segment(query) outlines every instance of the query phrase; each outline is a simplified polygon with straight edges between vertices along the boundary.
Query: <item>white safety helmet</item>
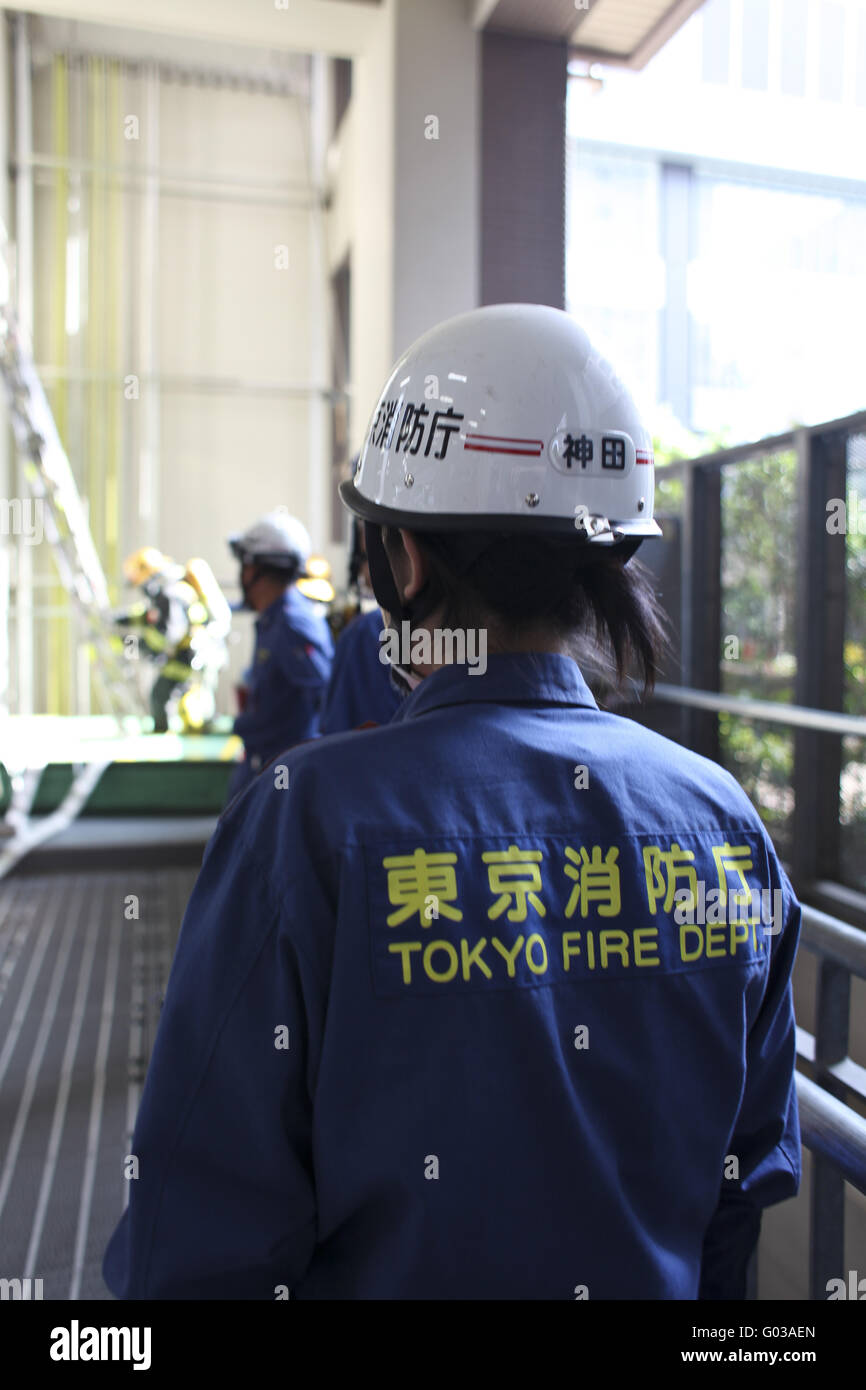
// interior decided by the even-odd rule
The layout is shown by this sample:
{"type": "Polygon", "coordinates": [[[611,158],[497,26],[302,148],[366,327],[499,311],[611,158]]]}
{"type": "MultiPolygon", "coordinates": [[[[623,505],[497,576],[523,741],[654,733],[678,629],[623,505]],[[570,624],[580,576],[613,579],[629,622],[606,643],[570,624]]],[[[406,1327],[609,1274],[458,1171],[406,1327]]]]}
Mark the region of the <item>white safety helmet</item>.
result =
{"type": "Polygon", "coordinates": [[[233,554],[243,563],[259,564],[287,570],[301,572],[306,569],[311,550],[310,536],[302,523],[284,508],[279,508],[264,516],[246,531],[229,537],[228,542],[233,554]]]}
{"type": "Polygon", "coordinates": [[[421,336],[397,362],[380,396],[367,432],[354,478],[339,488],[348,509],[372,524],[420,530],[569,533],[595,546],[620,546],[632,553],[642,539],[663,534],[653,518],[654,472],[652,441],[626,388],[572,317],[556,308],[526,304],[505,304],[480,308],[449,319],[421,336]]]}

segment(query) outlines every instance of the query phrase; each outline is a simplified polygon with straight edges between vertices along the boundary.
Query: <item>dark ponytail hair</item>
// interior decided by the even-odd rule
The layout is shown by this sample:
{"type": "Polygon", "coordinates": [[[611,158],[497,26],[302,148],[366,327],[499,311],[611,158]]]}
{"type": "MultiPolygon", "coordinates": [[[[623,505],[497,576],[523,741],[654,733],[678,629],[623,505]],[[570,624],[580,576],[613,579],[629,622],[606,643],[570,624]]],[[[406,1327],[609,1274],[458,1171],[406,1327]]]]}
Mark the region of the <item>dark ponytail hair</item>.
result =
{"type": "Polygon", "coordinates": [[[524,639],[540,627],[555,635],[578,661],[592,665],[617,688],[623,686],[632,664],[643,683],[644,694],[651,692],[671,651],[670,622],[656,595],[649,571],[625,550],[603,549],[566,537],[523,534],[496,535],[414,532],[415,539],[427,554],[432,570],[427,608],[442,605],[441,624],[455,628],[486,627],[499,650],[508,650],[510,638],[524,639]]]}

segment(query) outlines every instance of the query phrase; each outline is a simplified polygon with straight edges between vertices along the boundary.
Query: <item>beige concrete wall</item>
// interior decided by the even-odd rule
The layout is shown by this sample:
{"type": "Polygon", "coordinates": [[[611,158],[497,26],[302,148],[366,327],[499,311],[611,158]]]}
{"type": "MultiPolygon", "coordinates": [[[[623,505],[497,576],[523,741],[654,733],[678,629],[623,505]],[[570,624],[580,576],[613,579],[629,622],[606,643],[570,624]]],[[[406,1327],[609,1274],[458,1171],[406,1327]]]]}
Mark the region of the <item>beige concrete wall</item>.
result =
{"type": "MultiPolygon", "coordinates": [[[[288,386],[327,376],[328,354],[321,323],[329,306],[324,279],[349,252],[352,266],[351,439],[357,448],[395,357],[433,323],[478,303],[478,40],[462,0],[387,0],[379,8],[296,3],[249,28],[227,4],[132,4],[123,10],[118,51],[170,58],[172,38],[191,63],[200,33],[210,66],[231,66],[232,49],[217,42],[233,35],[243,45],[266,41],[289,51],[315,38],[324,50],[354,56],[353,98],[330,160],[332,203],[322,238],[309,211],[248,200],[159,196],[154,313],[155,369],[175,379],[160,391],[157,408],[147,396],[123,404],[124,448],[119,505],[120,552],[151,542],[179,556],[201,553],[227,583],[235,577],[222,538],[281,501],[302,517],[342,582],[346,550],[329,544],[329,433],[326,413],[307,398],[244,391],[204,392],[180,379],[209,377],[288,386]],[[289,269],[275,266],[276,247],[288,247],[289,269]],[[125,26],[147,31],[134,43],[125,26]],[[328,16],[327,42],[318,26],[328,16]]],[[[161,80],[158,147],[150,147],[144,85],[132,76],[124,79],[123,115],[138,115],[143,139],[123,146],[123,161],[133,167],[156,163],[179,177],[309,184],[308,114],[296,99],[161,80]]],[[[144,199],[141,192],[125,194],[123,246],[124,371],[136,372],[143,338],[144,199]]],[[[37,203],[37,249],[41,264],[37,343],[47,344],[58,292],[47,208],[53,195],[48,189],[37,203]]],[[[36,83],[36,148],[50,145],[50,82],[36,83]]],[[[104,5],[83,2],[45,6],[58,16],[105,21],[104,5]]],[[[245,658],[238,651],[231,667],[234,681],[245,658]]],[[[70,432],[70,454],[87,447],[70,432]]],[[[110,51],[110,39],[102,29],[101,52],[110,51]]]]}
{"type": "Polygon", "coordinates": [[[359,446],[380,390],[393,363],[393,305],[400,288],[394,283],[395,145],[395,123],[398,118],[394,90],[396,51],[395,29],[397,8],[395,0],[384,0],[380,22],[367,47],[354,63],[352,104],[354,108],[351,153],[344,175],[351,192],[351,255],[352,259],[350,356],[352,367],[352,403],[350,433],[353,449],[359,446]]]}
{"type": "Polygon", "coordinates": [[[360,50],[376,21],[373,7],[341,0],[266,0],[265,4],[234,0],[123,0],[123,5],[114,0],[28,0],[27,9],[29,13],[116,26],[184,39],[189,38],[222,41],[242,46],[257,45],[308,53],[352,54],[360,50]]]}
{"type": "MultiPolygon", "coordinates": [[[[117,382],[104,384],[102,397],[71,381],[67,390],[67,448],[94,526],[113,597],[125,601],[119,561],[139,545],[155,544],[180,560],[201,554],[225,584],[235,586],[237,570],[224,538],[280,503],[298,513],[320,545],[328,460],[311,461],[311,408],[303,389],[312,382],[311,341],[321,274],[314,273],[312,224],[321,214],[311,211],[305,99],[173,80],[160,80],[157,140],[142,79],[128,74],[121,79],[121,115],[139,119],[140,139],[120,142],[123,163],[133,169],[155,164],[187,192],[159,194],[152,302],[146,303],[145,195],[140,183],[120,191],[118,216],[94,211],[87,181],[68,183],[81,208],[78,228],[71,214],[67,232],[82,231],[92,242],[82,244],[82,324],[66,345],[67,366],[91,366],[95,347],[101,370],[140,377],[136,393],[129,398],[117,382]],[[120,405],[116,484],[103,495],[108,411],[120,405]],[[153,308],[153,370],[165,379],[160,387],[146,381],[145,318],[153,308]],[[259,191],[237,188],[227,197],[209,196],[199,180],[256,183],[259,191]],[[288,183],[297,187],[307,204],[288,205],[260,190],[288,183]],[[113,555],[97,518],[112,512],[119,542],[113,555]],[[121,269],[114,280],[102,258],[110,235],[121,269]],[[107,348],[110,320],[119,325],[116,353],[107,348]],[[205,388],[206,381],[233,383],[236,389],[205,388]],[[100,217],[99,250],[91,220],[100,217]]],[[[56,356],[58,307],[61,319],[69,280],[58,283],[56,188],[41,174],[35,196],[35,356],[48,365],[56,356]]],[[[81,76],[71,73],[69,145],[71,155],[88,157],[92,112],[81,76]]],[[[37,153],[53,151],[51,72],[42,68],[34,81],[34,128],[37,153]]],[[[251,637],[241,619],[230,674],[223,683],[221,709],[233,710],[229,687],[243,666],[251,637]]],[[[48,698],[44,671],[37,669],[37,696],[48,698]]],[[[47,646],[37,642],[37,666],[46,666],[47,646]]]]}
{"type": "MultiPolygon", "coordinates": [[[[250,382],[251,390],[218,394],[170,389],[161,395],[160,531],[169,550],[201,552],[218,570],[226,570],[224,534],[252,522],[260,512],[284,503],[308,524],[312,508],[307,467],[309,441],[305,397],[285,398],[255,390],[258,385],[288,386],[308,383],[312,301],[308,231],[311,214],[307,209],[192,198],[161,200],[158,275],[160,303],[159,355],[161,370],[174,377],[195,376],[250,382]],[[288,266],[279,260],[283,246],[288,266]]],[[[164,85],[161,116],[162,160],[182,173],[209,170],[213,176],[306,182],[303,115],[300,102],[278,97],[164,85]]]]}

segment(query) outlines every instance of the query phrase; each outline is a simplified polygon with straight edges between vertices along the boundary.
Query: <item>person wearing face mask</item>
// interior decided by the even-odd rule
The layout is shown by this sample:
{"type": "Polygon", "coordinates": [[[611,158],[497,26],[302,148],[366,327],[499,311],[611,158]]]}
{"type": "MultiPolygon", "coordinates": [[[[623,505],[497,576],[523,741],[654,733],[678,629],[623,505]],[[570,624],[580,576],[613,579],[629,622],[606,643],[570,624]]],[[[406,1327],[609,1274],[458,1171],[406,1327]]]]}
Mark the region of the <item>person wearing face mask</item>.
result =
{"type": "Polygon", "coordinates": [[[354,615],[344,624],[337,641],[331,678],[326,692],[319,730],[323,735],[347,731],[369,723],[383,724],[388,722],[400,705],[401,693],[391,674],[391,668],[383,648],[384,621],[370,584],[363,525],[356,519],[353,523],[349,583],[349,593],[353,601],[354,615]]]}
{"type": "Polygon", "coordinates": [[[402,355],[384,387],[366,433],[360,467],[339,493],[364,524],[371,578],[408,692],[388,725],[317,739],[281,757],[286,777],[261,776],[219,821],[186,912],[132,1143],[141,1170],[102,1267],[109,1287],[124,1299],[742,1300],[764,1207],[795,1195],[801,1173],[791,978],[801,909],[760,817],[730,772],[596,702],[575,655],[591,639],[623,685],[631,668],[651,690],[665,653],[665,616],[634,551],[655,536],[653,444],[626,389],[571,316],[550,307],[518,304],[489,306],[438,324],[402,355]],[[485,663],[468,661],[472,631],[485,633],[485,663]],[[722,915],[696,907],[706,888],[722,915]],[[430,399],[430,382],[447,383],[448,397],[430,399]]]}
{"type": "Polygon", "coordinates": [[[289,746],[317,736],[323,696],[330,676],[334,644],[321,604],[306,596],[298,585],[304,582],[312,545],[304,525],[282,507],[263,517],[243,533],[229,537],[229,546],[240,563],[240,583],[245,607],[257,612],[255,644],[252,661],[237,692],[240,708],[233,730],[244,742],[244,759],[235,766],[229,787],[229,800],[243,790],[270,760],[289,746]]]}

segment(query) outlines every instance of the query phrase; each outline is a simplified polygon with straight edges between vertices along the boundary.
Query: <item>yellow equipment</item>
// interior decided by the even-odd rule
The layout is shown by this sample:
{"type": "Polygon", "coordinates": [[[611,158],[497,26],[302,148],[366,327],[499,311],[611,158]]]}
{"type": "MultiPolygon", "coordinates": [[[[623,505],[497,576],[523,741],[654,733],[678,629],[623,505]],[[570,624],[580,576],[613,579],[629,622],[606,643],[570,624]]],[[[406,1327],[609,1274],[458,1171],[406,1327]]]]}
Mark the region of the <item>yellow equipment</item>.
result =
{"type": "Polygon", "coordinates": [[[164,572],[172,566],[172,561],[158,549],[152,546],[144,546],[129,555],[124,562],[123,571],[128,583],[138,586],[142,585],[156,574],[164,572]]]}
{"type": "Polygon", "coordinates": [[[202,732],[212,719],[215,711],[215,692],[220,670],[227,660],[226,640],[231,624],[231,611],[208,563],[200,558],[193,558],[185,566],[176,563],[156,547],[145,546],[128,556],[123,568],[126,578],[143,589],[147,599],[115,617],[118,625],[132,628],[149,655],[159,662],[158,673],[151,690],[150,702],[155,732],[167,731],[169,704],[174,702],[185,732],[202,732]]]}
{"type": "Polygon", "coordinates": [[[203,731],[213,717],[215,709],[215,703],[213,692],[203,684],[199,683],[191,686],[183,692],[178,703],[177,711],[182,721],[184,731],[192,733],[203,731]]]}
{"type": "Polygon", "coordinates": [[[335,589],[330,582],[331,568],[325,557],[314,555],[308,559],[305,575],[297,581],[296,586],[300,592],[313,601],[326,604],[331,603],[335,596],[335,589]]]}
{"type": "MultiPolygon", "coordinates": [[[[208,563],[203,559],[196,557],[188,560],[184,577],[186,583],[194,589],[206,611],[205,621],[209,621],[212,625],[212,636],[223,638],[228,634],[231,624],[231,610],[208,563]]],[[[197,615],[192,621],[202,621],[197,615]]]]}

